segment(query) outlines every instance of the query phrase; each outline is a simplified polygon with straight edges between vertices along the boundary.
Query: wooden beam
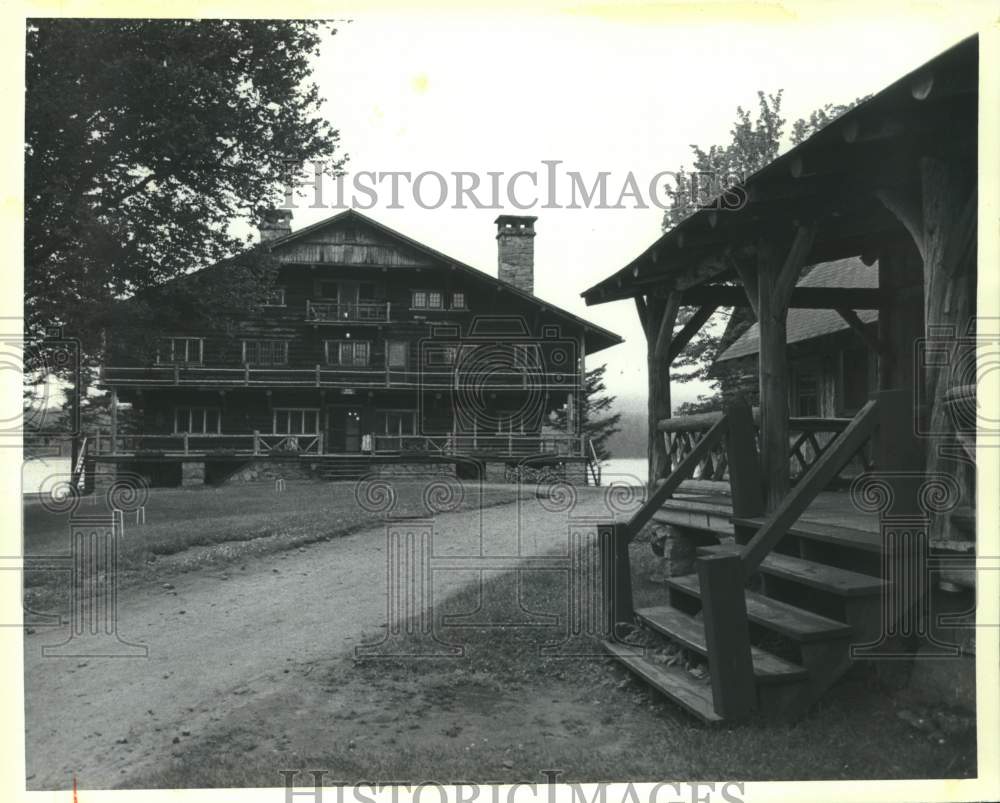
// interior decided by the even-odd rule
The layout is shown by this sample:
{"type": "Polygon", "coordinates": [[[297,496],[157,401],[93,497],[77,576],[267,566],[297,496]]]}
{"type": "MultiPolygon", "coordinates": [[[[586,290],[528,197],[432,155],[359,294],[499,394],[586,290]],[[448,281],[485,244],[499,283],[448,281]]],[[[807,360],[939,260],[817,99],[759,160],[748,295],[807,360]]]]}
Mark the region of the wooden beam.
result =
{"type": "MultiPolygon", "coordinates": [[[[736,256],[731,256],[730,261],[733,269],[738,275],[743,286],[745,297],[755,316],[759,317],[758,304],[758,282],[756,273],[753,267],[736,256]]],[[[738,306],[734,304],[730,306],[738,306]]]]}
{"type": "Polygon", "coordinates": [[[882,189],[877,191],[875,195],[906,229],[921,255],[924,255],[924,234],[920,195],[918,191],[907,191],[898,189],[882,189]]]}
{"type": "Polygon", "coordinates": [[[634,298],[635,305],[642,329],[647,338],[649,337],[648,326],[648,310],[646,300],[640,295],[636,295],[634,298]]]}
{"type": "Polygon", "coordinates": [[[815,222],[804,225],[797,226],[793,241],[786,255],[775,281],[773,292],[776,293],[775,305],[783,307],[787,309],[793,289],[796,284],[800,272],[816,238],[817,228],[815,222]]]}
{"type": "Polygon", "coordinates": [[[679,293],[673,292],[665,298],[651,296],[648,301],[647,316],[647,366],[648,382],[647,417],[648,429],[648,481],[650,489],[654,488],[658,480],[666,477],[670,470],[670,461],[663,438],[657,430],[657,423],[662,418],[669,417],[671,412],[670,365],[665,358],[665,350],[674,327],[679,306],[679,293]]]}
{"type": "Polygon", "coordinates": [[[718,307],[714,304],[706,304],[698,308],[677,335],[671,341],[666,358],[668,363],[672,363],[680,354],[694,336],[711,316],[718,307]]]}
{"type": "MultiPolygon", "coordinates": [[[[793,287],[786,304],[790,308],[831,309],[843,308],[856,309],[879,309],[883,301],[883,295],[879,288],[838,288],[816,287],[793,287]]],[[[759,319],[759,314],[755,303],[751,304],[747,297],[747,291],[743,287],[707,284],[682,290],[681,304],[685,306],[702,306],[710,304],[728,307],[742,307],[751,306],[759,319]]],[[[753,282],[756,286],[756,275],[753,282]]]]}
{"type": "Polygon", "coordinates": [[[852,309],[837,308],[836,311],[840,317],[844,320],[881,359],[891,358],[891,355],[886,354],[882,348],[877,336],[873,335],[867,326],[852,309]]]}
{"type": "Polygon", "coordinates": [[[668,294],[653,351],[655,359],[659,361],[667,360],[668,364],[672,361],[667,359],[668,347],[670,343],[680,306],[680,294],[676,292],[668,294]]]}

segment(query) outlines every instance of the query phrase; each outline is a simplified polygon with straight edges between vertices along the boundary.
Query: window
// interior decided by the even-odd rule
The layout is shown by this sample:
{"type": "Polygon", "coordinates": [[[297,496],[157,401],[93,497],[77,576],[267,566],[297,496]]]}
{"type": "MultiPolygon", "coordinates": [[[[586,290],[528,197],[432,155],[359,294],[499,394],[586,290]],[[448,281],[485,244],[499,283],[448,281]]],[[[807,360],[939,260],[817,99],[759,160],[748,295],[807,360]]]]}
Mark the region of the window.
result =
{"type": "Polygon", "coordinates": [[[464,292],[456,292],[452,294],[452,298],[451,307],[454,309],[466,309],[465,295],[464,292]]]}
{"type": "Polygon", "coordinates": [[[319,434],[319,410],[314,408],[275,408],[273,412],[273,434],[299,434],[308,435],[319,434]]]}
{"type": "Polygon", "coordinates": [[[382,416],[384,427],[384,434],[392,436],[416,435],[415,414],[413,411],[383,411],[382,416]]]}
{"type": "Polygon", "coordinates": [[[174,433],[206,434],[221,432],[221,416],[218,408],[204,407],[177,407],[174,411],[174,433]]]}
{"type": "Polygon", "coordinates": [[[338,283],[334,281],[321,281],[319,284],[319,289],[320,297],[326,299],[339,299],[339,290],[338,283]]]}
{"type": "Polygon", "coordinates": [[[439,291],[421,290],[413,290],[411,293],[411,307],[415,309],[444,309],[443,293],[439,291]]]}
{"type": "Polygon", "coordinates": [[[541,366],[541,353],[539,344],[535,343],[522,343],[513,345],[514,366],[518,368],[537,367],[541,366]]]}
{"type": "Polygon", "coordinates": [[[799,416],[819,416],[819,395],[818,380],[815,375],[806,375],[797,377],[796,386],[795,414],[799,416]]]}
{"type": "Polygon", "coordinates": [[[345,367],[368,367],[370,360],[370,343],[366,341],[344,340],[327,340],[325,344],[325,355],[327,364],[345,367]]]}
{"type": "Polygon", "coordinates": [[[288,342],[281,340],[244,340],[243,345],[243,363],[253,365],[286,365],[288,361],[288,342]]]}
{"type": "Polygon", "coordinates": [[[407,365],[408,349],[408,343],[405,341],[389,341],[387,344],[387,366],[390,368],[401,369],[405,369],[407,365]]]}
{"type": "Polygon", "coordinates": [[[285,288],[273,288],[266,293],[261,305],[267,307],[282,307],[286,306],[285,297],[285,288]]]}
{"type": "Polygon", "coordinates": [[[426,351],[426,363],[429,365],[443,365],[450,366],[454,364],[457,354],[457,346],[429,346],[426,351]]]}
{"type": "Polygon", "coordinates": [[[173,337],[166,340],[158,354],[158,361],[169,363],[201,364],[203,360],[203,339],[187,337],[173,337]]]}

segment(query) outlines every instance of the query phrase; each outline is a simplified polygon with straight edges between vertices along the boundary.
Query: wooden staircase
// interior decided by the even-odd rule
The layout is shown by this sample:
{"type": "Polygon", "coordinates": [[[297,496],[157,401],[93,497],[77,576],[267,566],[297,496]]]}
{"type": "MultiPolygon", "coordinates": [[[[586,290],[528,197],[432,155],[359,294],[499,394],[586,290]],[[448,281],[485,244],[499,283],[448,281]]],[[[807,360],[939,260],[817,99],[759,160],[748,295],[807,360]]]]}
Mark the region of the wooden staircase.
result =
{"type": "Polygon", "coordinates": [[[628,524],[615,525],[617,585],[629,588],[612,601],[612,638],[603,643],[610,654],[662,693],[707,723],[743,718],[755,712],[768,716],[793,717],[802,715],[851,665],[851,646],[876,641],[882,630],[882,600],[888,589],[880,535],[846,526],[798,521],[801,514],[874,431],[877,402],[870,402],[832,443],[771,515],[735,515],[763,506],[749,407],[730,408],[628,524]],[[700,547],[695,572],[668,579],[662,604],[631,610],[630,580],[621,573],[627,570],[627,550],[621,547],[665,506],[685,507],[671,496],[702,456],[726,439],[732,487],[733,514],[723,527],[717,512],[702,519],[701,531],[735,538],[734,542],[700,547]],[[653,650],[636,648],[635,641],[648,647],[650,640],[669,643],[708,661],[708,680],[695,677],[681,666],[666,666],[653,650]],[[621,638],[622,622],[639,627],[621,638]]]}

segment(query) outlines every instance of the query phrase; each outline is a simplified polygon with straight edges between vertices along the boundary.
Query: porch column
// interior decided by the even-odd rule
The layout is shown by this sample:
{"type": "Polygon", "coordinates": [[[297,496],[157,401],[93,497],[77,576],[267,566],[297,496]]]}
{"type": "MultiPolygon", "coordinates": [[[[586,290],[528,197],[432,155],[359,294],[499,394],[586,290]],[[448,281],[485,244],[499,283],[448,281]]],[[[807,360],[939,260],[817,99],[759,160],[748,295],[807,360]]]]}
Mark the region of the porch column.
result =
{"type": "Polygon", "coordinates": [[[648,401],[648,485],[651,490],[655,488],[657,480],[665,478],[670,472],[670,464],[663,435],[658,429],[658,421],[670,417],[671,411],[669,347],[679,308],[680,293],[672,290],[665,299],[650,296],[647,303],[637,297],[636,301],[647,342],[648,401]]]}
{"type": "Polygon", "coordinates": [[[766,491],[767,509],[772,512],[781,502],[789,491],[789,371],[786,352],[788,305],[801,268],[812,246],[815,236],[815,226],[797,226],[791,245],[762,239],[757,246],[756,288],[748,288],[748,293],[756,292],[757,303],[755,311],[758,317],[760,337],[759,364],[760,427],[761,462],[766,491]]]}

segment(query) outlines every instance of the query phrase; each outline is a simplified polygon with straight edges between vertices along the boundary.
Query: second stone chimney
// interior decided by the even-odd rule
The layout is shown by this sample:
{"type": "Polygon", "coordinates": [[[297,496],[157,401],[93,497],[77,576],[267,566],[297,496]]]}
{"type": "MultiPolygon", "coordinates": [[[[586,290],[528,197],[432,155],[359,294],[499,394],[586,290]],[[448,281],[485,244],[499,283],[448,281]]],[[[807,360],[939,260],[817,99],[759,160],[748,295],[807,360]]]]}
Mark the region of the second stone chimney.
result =
{"type": "Polygon", "coordinates": [[[258,226],[261,242],[269,242],[291,234],[292,211],[288,209],[266,209],[261,212],[258,226]]]}
{"type": "Polygon", "coordinates": [[[533,243],[535,235],[534,224],[538,218],[531,216],[500,215],[495,222],[498,228],[496,237],[498,242],[498,278],[533,296],[533,273],[534,251],[533,243]]]}

